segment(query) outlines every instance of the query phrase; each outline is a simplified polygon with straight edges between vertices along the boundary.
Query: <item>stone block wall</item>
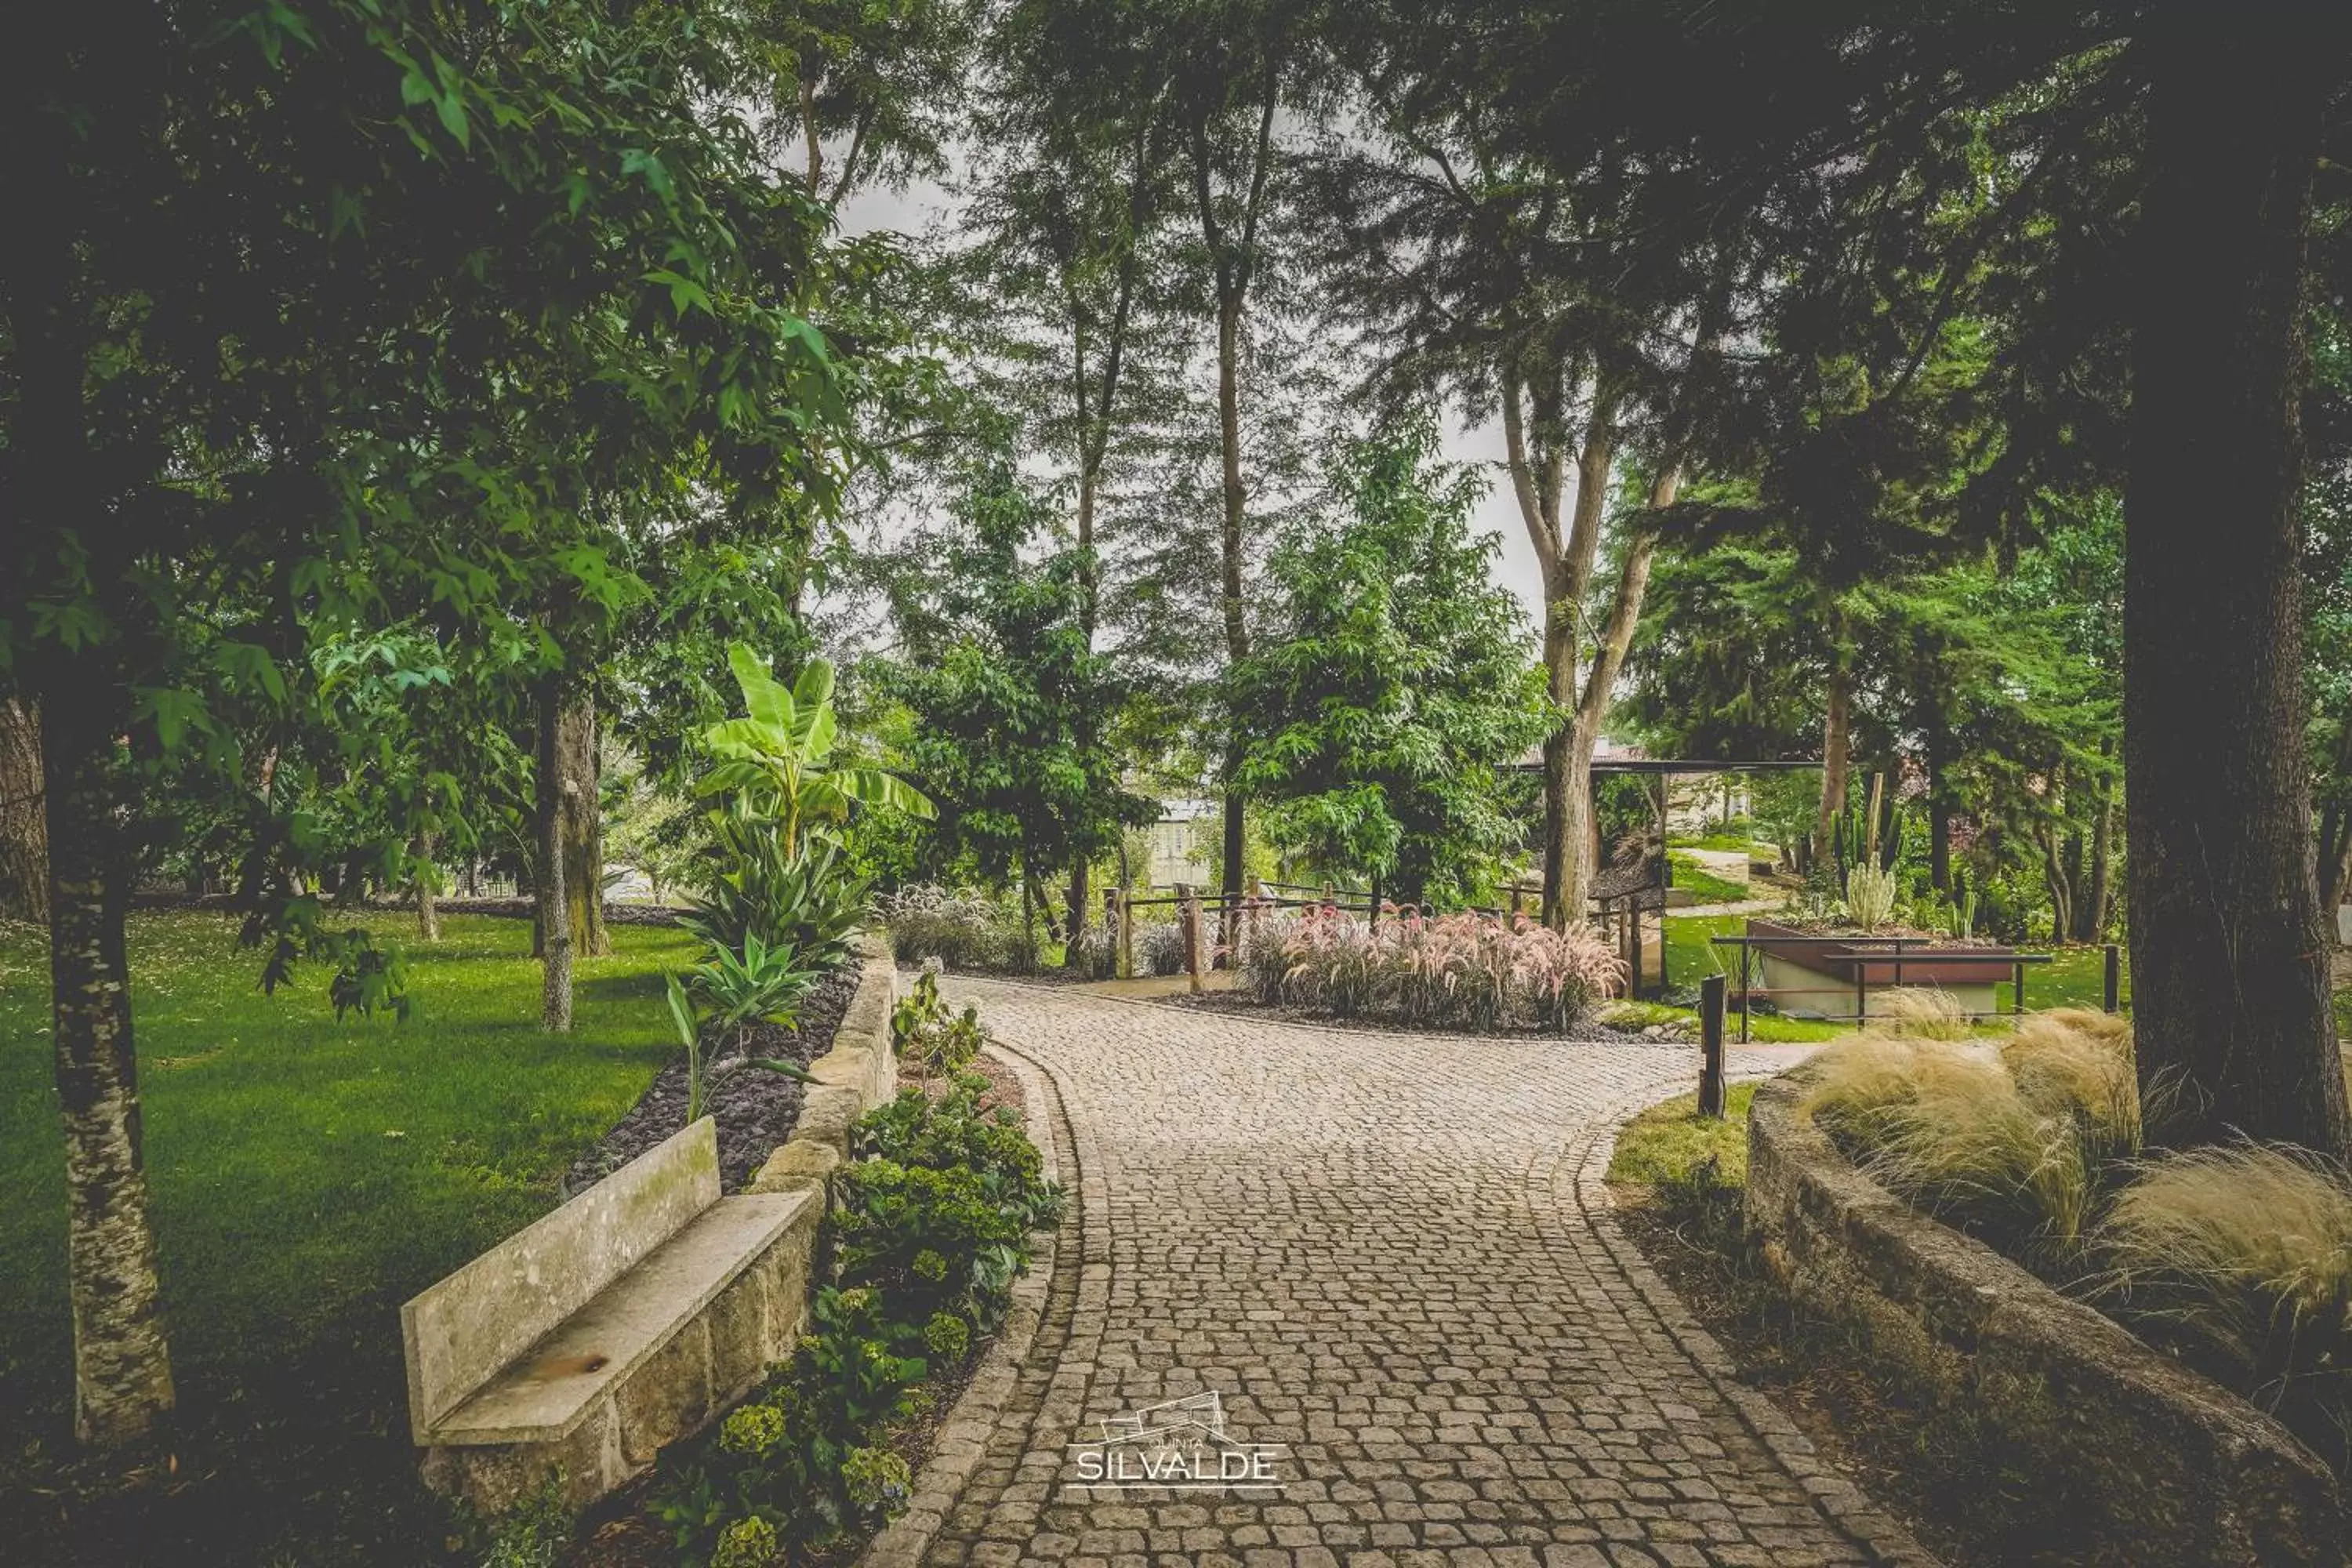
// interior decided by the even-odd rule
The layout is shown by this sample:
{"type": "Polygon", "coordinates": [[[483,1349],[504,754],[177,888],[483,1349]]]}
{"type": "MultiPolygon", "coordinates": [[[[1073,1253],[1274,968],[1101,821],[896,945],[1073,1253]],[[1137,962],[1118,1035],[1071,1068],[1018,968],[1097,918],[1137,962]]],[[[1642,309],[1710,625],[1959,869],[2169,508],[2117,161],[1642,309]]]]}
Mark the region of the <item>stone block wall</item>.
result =
{"type": "Polygon", "coordinates": [[[2092,1307],[2066,1297],[1984,1244],[1921,1215],[1855,1168],[1799,1108],[1802,1071],[1760,1089],[1751,1109],[1747,1213],[1769,1269],[1797,1296],[1847,1325],[1874,1369],[1917,1396],[1964,1406],[2084,1523],[2105,1562],[2188,1564],[2340,1566],[2346,1560],[2344,1501],[2331,1471],[2284,1427],[2234,1394],[2150,1347],[2092,1307]]]}

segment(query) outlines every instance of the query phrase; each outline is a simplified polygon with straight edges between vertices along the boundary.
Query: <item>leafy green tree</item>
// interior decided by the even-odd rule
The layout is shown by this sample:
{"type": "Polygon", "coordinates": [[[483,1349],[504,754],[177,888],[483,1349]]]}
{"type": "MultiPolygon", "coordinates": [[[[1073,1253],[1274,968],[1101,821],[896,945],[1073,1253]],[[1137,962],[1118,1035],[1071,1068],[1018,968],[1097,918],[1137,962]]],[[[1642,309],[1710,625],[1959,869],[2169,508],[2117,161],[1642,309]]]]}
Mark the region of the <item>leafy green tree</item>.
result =
{"type": "Polygon", "coordinates": [[[939,828],[924,853],[934,870],[962,863],[999,884],[1017,875],[1024,893],[1024,930],[1032,931],[1044,880],[1057,868],[1117,852],[1123,828],[1154,821],[1158,805],[1128,791],[1103,736],[1125,693],[1108,658],[1093,649],[1085,627],[1085,559],[1052,529],[1050,504],[1022,480],[1008,457],[982,459],[967,477],[926,594],[898,607],[907,658],[884,678],[912,716],[903,746],[909,771],[940,806],[939,828]]]}
{"type": "Polygon", "coordinates": [[[1643,469],[1650,511],[1671,505],[1709,408],[1724,339],[1743,330],[1756,294],[1754,247],[1730,221],[1653,245],[1639,194],[1677,177],[1670,155],[1638,163],[1606,142],[1560,153],[1519,142],[1504,91],[1508,30],[1469,26],[1445,10],[1398,5],[1357,15],[1343,44],[1365,130],[1314,160],[1309,183],[1328,313],[1360,335],[1373,396],[1391,409],[1443,397],[1502,426],[1509,486],[1543,581],[1545,668],[1562,722],[1546,738],[1542,858],[1544,918],[1558,926],[1581,915],[1589,862],[1592,758],[1646,589],[1653,531],[1643,508],[1613,506],[1625,468],[1643,469]],[[1623,547],[1604,553],[1603,534],[1615,531],[1623,547]]]}
{"type": "Polygon", "coordinates": [[[1322,873],[1367,876],[1377,896],[1457,904],[1492,889],[1502,855],[1519,842],[1501,774],[1548,731],[1552,718],[1516,600],[1492,582],[1497,543],[1471,526],[1481,486],[1475,474],[1435,461],[1435,427],[1426,420],[1354,444],[1331,466],[1330,483],[1340,519],[1297,527],[1277,547],[1269,573],[1281,598],[1257,650],[1232,674],[1231,700],[1245,745],[1241,778],[1252,799],[1264,804],[1268,837],[1322,873]]]}
{"type": "MultiPolygon", "coordinates": [[[[600,603],[617,584],[607,515],[693,483],[714,505],[753,510],[831,484],[813,435],[841,423],[848,405],[835,354],[807,315],[820,214],[775,182],[733,104],[751,96],[768,65],[729,6],[485,5],[458,11],[395,0],[336,0],[263,10],[179,0],[131,16],[105,4],[61,15],[19,54],[28,89],[0,108],[11,148],[5,198],[43,219],[1,262],[10,525],[0,531],[0,678],[41,713],[55,942],[54,1037],[68,1156],[79,1434],[96,1445],[138,1440],[173,1401],[142,1166],[121,911],[152,788],[167,777],[220,793],[304,776],[285,749],[322,728],[315,637],[426,620],[478,637],[520,678],[580,667],[545,616],[562,598],[600,603]]],[[[306,918],[304,860],[331,847],[301,827],[311,801],[286,797],[247,881],[273,900],[256,933],[279,949],[306,918]]]]}

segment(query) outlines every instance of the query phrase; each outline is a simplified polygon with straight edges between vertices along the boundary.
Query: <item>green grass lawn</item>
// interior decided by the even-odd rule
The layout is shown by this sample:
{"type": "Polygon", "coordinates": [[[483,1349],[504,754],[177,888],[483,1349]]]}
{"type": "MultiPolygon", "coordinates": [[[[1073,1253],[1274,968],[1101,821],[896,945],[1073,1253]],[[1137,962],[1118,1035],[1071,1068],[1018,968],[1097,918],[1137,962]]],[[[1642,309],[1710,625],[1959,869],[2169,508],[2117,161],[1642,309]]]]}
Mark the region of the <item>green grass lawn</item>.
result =
{"type": "Polygon", "coordinates": [[[1685,850],[1669,850],[1674,889],[1689,893],[1699,903],[1721,903],[1745,901],[1755,895],[1748,885],[1716,875],[1685,850]]]}
{"type": "MultiPolygon", "coordinates": [[[[315,968],[271,999],[257,991],[258,955],[236,951],[229,916],[177,911],[133,916],[130,942],[147,1165],[182,1413],[180,1487],[144,1507],[89,1510],[43,1560],[416,1564],[444,1555],[448,1521],[414,1479],[397,1317],[401,1300],[553,1205],[562,1171],[632,1104],[672,1051],[659,972],[690,962],[690,939],[674,930],[614,926],[615,956],[579,962],[575,1032],[561,1038],[538,1032],[539,973],[524,921],[451,916],[437,945],[411,941],[396,915],[378,917],[383,932],[402,939],[422,1016],[407,1024],[334,1021],[315,968]],[[91,1528],[118,1531],[153,1555],[108,1557],[89,1543],[91,1528]]],[[[18,1542],[51,1531],[67,1504],[34,1498],[61,1452],[69,1397],[62,1146],[51,1077],[45,943],[19,926],[0,938],[0,1528],[18,1542]]]]}
{"type": "Polygon", "coordinates": [[[1612,1182],[1659,1185],[1688,1181],[1693,1171],[1709,1159],[1715,1160],[1720,1184],[1744,1185],[1747,1163],[1747,1119],[1757,1084],[1739,1084],[1729,1087],[1724,1120],[1699,1117],[1695,1093],[1653,1106],[1633,1120],[1621,1132],[1606,1176],[1612,1182]]]}

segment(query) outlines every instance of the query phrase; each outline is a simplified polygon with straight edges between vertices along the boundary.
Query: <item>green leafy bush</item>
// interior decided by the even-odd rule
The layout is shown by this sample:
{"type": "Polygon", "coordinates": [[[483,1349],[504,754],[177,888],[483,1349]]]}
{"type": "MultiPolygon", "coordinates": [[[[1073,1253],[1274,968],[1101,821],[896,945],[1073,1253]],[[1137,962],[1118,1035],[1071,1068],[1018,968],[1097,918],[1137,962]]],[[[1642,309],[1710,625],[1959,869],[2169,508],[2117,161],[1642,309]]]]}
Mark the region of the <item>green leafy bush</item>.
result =
{"type": "MultiPolygon", "coordinates": [[[[813,1331],[803,1336],[793,1362],[722,1422],[716,1443],[703,1445],[693,1458],[678,1462],[655,1509],[673,1528],[678,1548],[691,1561],[728,1562],[723,1552],[780,1552],[780,1542],[823,1546],[850,1529],[878,1525],[906,1506],[906,1489],[877,1484],[874,1461],[858,1459],[867,1436],[912,1413],[910,1391],[926,1374],[926,1363],[893,1350],[901,1330],[887,1317],[880,1293],[870,1288],[820,1289],[812,1306],[813,1331]]],[[[774,1561],[744,1554],[741,1563],[774,1561]]]]}
{"type": "Polygon", "coordinates": [[[1042,1158],[1007,1108],[983,1113],[977,1103],[986,1080],[962,1074],[937,1099],[910,1089],[859,1122],[855,1145],[863,1158],[838,1177],[833,1223],[838,1266],[845,1275],[880,1283],[897,1311],[919,1324],[943,1311],[984,1330],[1001,1321],[1014,1279],[1029,1267],[1031,1234],[1056,1221],[1064,1200],[1060,1189],[1042,1178],[1042,1158]]]}
{"type": "Polygon", "coordinates": [[[701,878],[679,922],[715,950],[740,951],[754,933],[770,947],[794,950],[809,966],[821,970],[843,956],[864,917],[867,884],[849,869],[835,844],[814,837],[797,856],[787,854],[781,826],[752,816],[740,804],[709,815],[714,832],[701,878]]]}
{"type": "MultiPolygon", "coordinates": [[[[1013,1281],[1031,1265],[1033,1231],[1058,1222],[1064,1195],[1042,1176],[1043,1159],[1009,1110],[982,1110],[985,1079],[959,1072],[930,1095],[911,1089],[862,1119],[853,1132],[860,1161],[841,1173],[826,1226],[834,1281],[816,1294],[811,1331],[752,1400],[727,1415],[715,1436],[664,1461],[668,1477],[656,1504],[689,1563],[779,1564],[790,1554],[884,1522],[908,1506],[912,1484],[906,1464],[877,1439],[920,1405],[919,1384],[932,1367],[954,1365],[970,1356],[974,1331],[1002,1321],[1013,1281]]],[[[919,981],[894,1015],[894,1030],[918,1030],[943,1010],[935,988],[919,981]]],[[[984,1039],[974,1016],[968,1028],[984,1039]]]]}
{"type": "Polygon", "coordinates": [[[927,967],[918,977],[907,994],[895,1003],[892,1016],[893,1046],[901,1058],[917,1064],[926,1076],[958,1073],[976,1060],[987,1039],[975,1006],[968,1005],[959,1014],[950,1009],[939,994],[936,972],[927,967]]]}

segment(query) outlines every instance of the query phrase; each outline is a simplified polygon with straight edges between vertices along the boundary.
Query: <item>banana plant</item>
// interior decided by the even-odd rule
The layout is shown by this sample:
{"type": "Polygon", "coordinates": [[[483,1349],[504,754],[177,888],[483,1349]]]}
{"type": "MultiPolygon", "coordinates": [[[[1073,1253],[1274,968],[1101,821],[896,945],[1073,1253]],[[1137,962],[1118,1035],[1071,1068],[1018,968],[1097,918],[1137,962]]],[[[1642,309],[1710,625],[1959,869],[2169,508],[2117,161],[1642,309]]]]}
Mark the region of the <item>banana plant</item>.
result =
{"type": "Polygon", "coordinates": [[[703,795],[736,792],[753,811],[780,824],[786,858],[799,857],[808,824],[844,818],[852,802],[892,807],[926,820],[937,815],[929,798],[887,772],[867,767],[829,765],[837,732],[832,697],[835,675],[829,660],[811,659],[790,688],[782,683],[748,646],[733,642],[729,648],[729,662],[744,697],[748,716],[711,725],[703,733],[705,745],[719,761],[698,785],[703,795]]]}

